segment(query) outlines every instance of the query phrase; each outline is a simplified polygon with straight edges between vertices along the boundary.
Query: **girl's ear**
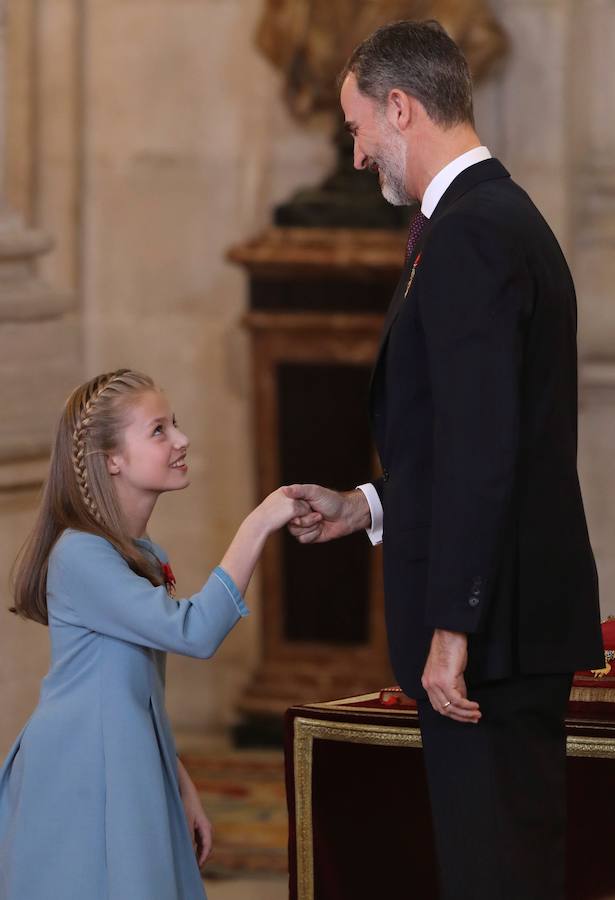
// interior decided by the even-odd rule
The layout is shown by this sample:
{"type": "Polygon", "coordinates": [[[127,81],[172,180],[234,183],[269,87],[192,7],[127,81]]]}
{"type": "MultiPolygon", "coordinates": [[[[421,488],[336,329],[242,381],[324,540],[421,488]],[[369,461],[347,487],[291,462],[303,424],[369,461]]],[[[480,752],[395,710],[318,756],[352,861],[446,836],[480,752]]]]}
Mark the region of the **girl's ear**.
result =
{"type": "Polygon", "coordinates": [[[119,474],[120,470],[119,459],[119,455],[113,454],[107,454],[106,457],[106,462],[108,473],[113,476],[119,474]]]}

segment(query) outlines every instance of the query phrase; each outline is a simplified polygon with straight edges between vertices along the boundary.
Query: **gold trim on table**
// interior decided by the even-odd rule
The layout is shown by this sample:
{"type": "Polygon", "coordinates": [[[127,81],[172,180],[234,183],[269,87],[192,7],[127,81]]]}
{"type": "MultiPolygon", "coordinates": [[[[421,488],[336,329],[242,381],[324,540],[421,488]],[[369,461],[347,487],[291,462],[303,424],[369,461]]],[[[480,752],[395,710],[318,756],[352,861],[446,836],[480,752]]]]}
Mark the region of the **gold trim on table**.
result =
{"type": "MultiPolygon", "coordinates": [[[[312,809],[312,785],[313,743],[314,739],[333,740],[355,743],[397,747],[411,747],[418,748],[422,746],[419,728],[413,728],[326,721],[297,717],[294,722],[295,815],[296,819],[297,871],[298,900],[314,900],[314,875],[312,809]]],[[[371,711],[363,708],[362,712],[371,711]]]]}
{"type": "Polygon", "coordinates": [[[615,742],[613,738],[605,737],[595,737],[568,735],[566,752],[569,757],[589,757],[596,758],[615,759],[615,742]]]}
{"type": "Polygon", "coordinates": [[[589,703],[596,702],[615,703],[615,689],[611,688],[589,686],[573,686],[571,690],[570,700],[574,702],[585,702],[589,703]]]}

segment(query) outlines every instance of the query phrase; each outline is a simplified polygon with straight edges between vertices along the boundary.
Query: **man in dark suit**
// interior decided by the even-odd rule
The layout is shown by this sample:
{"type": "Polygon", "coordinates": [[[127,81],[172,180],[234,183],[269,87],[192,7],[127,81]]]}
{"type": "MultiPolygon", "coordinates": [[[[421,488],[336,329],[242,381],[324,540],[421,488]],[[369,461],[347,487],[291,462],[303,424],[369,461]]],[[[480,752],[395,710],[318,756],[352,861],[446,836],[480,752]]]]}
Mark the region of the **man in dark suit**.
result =
{"type": "Polygon", "coordinates": [[[400,685],[418,701],[443,895],[448,900],[561,900],[564,896],[565,756],[564,718],[573,671],[603,664],[596,570],[588,535],[576,468],[577,424],[576,305],[571,276],[556,239],[531,200],[480,142],[474,128],[470,77],[463,55],[437,23],[399,22],[378,30],[354,51],[343,77],[340,100],[355,144],[354,167],[378,172],[383,195],[394,204],[422,204],[411,226],[408,257],[388,314],[371,384],[370,416],[384,475],[373,484],[342,493],[313,485],[294,486],[294,495],[308,500],[313,511],[290,527],[301,542],[326,541],[365,527],[375,543],[384,535],[385,604],[391,660],[400,685]]]}

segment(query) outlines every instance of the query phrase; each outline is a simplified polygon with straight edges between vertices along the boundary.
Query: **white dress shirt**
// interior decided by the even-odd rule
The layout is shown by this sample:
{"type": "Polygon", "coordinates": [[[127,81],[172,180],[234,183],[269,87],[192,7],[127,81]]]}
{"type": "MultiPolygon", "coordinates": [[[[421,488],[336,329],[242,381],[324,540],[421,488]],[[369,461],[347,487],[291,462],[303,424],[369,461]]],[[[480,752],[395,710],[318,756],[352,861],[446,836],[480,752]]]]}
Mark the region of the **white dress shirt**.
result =
{"type": "MultiPolygon", "coordinates": [[[[440,200],[454,179],[464,170],[477,163],[489,159],[492,155],[486,146],[479,146],[468,151],[453,160],[437,173],[426,189],[421,204],[421,211],[426,218],[430,218],[440,200]]],[[[367,483],[357,487],[364,493],[369,506],[371,517],[371,525],[366,531],[373,545],[381,543],[383,539],[383,510],[380,498],[373,484],[367,483]]]]}

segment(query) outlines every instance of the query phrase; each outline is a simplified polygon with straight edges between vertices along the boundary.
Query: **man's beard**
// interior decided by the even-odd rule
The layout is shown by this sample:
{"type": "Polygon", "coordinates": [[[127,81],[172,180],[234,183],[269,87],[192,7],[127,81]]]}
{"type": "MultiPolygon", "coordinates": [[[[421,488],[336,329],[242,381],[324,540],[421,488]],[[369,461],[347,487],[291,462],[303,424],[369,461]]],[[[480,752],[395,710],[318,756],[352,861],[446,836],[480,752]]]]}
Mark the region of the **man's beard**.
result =
{"type": "Polygon", "coordinates": [[[378,158],[374,160],[378,168],[382,195],[391,204],[397,206],[411,205],[414,201],[408,194],[405,183],[406,154],[407,150],[406,145],[402,138],[393,132],[383,145],[378,158]]]}

